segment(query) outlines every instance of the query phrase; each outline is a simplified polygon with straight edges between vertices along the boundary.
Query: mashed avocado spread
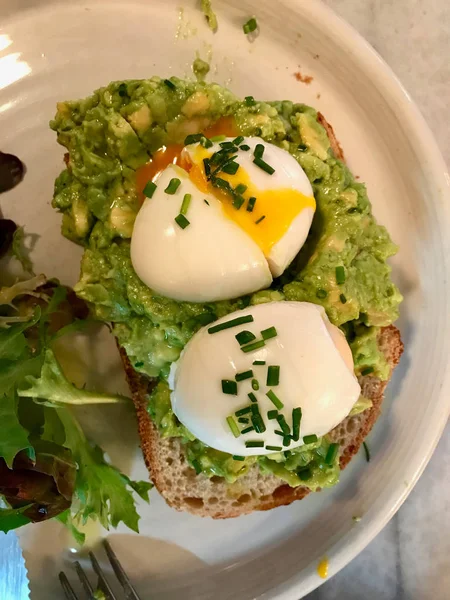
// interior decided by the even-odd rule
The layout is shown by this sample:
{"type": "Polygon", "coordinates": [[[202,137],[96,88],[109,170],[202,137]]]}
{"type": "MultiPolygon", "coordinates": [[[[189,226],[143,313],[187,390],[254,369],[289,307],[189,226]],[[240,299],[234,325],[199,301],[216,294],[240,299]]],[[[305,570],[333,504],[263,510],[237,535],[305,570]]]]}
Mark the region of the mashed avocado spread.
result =
{"type": "MultiPolygon", "coordinates": [[[[179,436],[186,445],[188,459],[195,470],[233,482],[257,461],[262,470],[271,472],[292,486],[305,485],[312,490],[337,483],[339,473],[338,456],[331,467],[325,463],[329,443],[326,436],[314,443],[286,452],[240,460],[207,447],[195,438],[178,422],[171,409],[169,389],[166,380],[171,363],[177,360],[184,346],[199,328],[231,312],[259,303],[284,300],[314,302],[323,306],[332,322],[344,331],[352,349],[356,375],[371,373],[383,379],[389,376],[389,368],[377,344],[379,329],[396,321],[401,295],[389,277],[391,269],[385,260],[397,251],[385,228],[375,222],[364,185],[356,181],[345,165],[334,157],[327,135],[313,108],[288,101],[260,102],[248,97],[243,101],[219,85],[173,78],[169,80],[153,79],[114,82],[83,100],[59,103],[51,128],[57,132],[58,142],[68,149],[67,167],[56,180],[52,205],[62,213],[62,233],[68,238],[84,246],[80,279],[75,289],[79,296],[89,302],[96,317],[111,324],[120,344],[124,347],[135,369],[160,380],[149,400],[149,412],[163,436],[179,436]],[[134,221],[142,200],[138,170],[148,163],[159,149],[182,143],[188,134],[217,130],[221,122],[233,123],[237,135],[258,136],[290,152],[302,166],[313,187],[317,208],[308,240],[288,270],[267,290],[233,300],[204,304],[180,302],[159,296],[140,281],[133,269],[130,258],[130,241],[134,221]],[[345,281],[337,282],[336,266],[343,266],[346,274],[345,281]]],[[[369,407],[371,403],[363,398],[353,414],[369,407]]]]}

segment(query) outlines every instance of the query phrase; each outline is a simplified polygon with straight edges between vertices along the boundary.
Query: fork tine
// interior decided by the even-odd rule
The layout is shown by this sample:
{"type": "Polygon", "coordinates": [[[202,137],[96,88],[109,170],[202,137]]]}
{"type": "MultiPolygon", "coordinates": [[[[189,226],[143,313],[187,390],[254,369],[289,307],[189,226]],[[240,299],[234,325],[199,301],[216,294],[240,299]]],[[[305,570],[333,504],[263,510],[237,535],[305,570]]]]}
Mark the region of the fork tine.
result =
{"type": "Polygon", "coordinates": [[[99,587],[101,587],[105,594],[107,594],[110,600],[117,600],[117,599],[105,577],[97,560],[92,552],[89,552],[89,557],[91,561],[94,570],[98,577],[99,581],[99,587]]]}
{"type": "Polygon", "coordinates": [[[120,563],[109,542],[104,538],[103,544],[109,560],[116,576],[119,581],[126,592],[127,600],[140,600],[140,599],[131,582],[120,563]]]}
{"type": "Polygon", "coordinates": [[[66,596],[67,600],[78,600],[78,599],[75,593],[64,572],[61,571],[59,574],[59,580],[62,588],[66,596]]]}
{"type": "Polygon", "coordinates": [[[78,561],[77,560],[74,564],[77,574],[84,589],[90,600],[92,599],[94,592],[92,587],[83,569],[78,561]]]}

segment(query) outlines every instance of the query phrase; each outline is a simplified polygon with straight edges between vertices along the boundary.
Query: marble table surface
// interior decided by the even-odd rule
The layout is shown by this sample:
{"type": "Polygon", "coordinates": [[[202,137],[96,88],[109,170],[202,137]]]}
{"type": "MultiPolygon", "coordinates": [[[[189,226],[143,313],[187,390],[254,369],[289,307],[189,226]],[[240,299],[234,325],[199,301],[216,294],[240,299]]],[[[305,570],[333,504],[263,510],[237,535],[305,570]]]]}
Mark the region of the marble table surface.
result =
{"type": "MultiPolygon", "coordinates": [[[[308,596],[309,600],[450,600],[450,429],[449,425],[423,475],[398,513],[365,550],[342,571],[308,596]]],[[[445,0],[324,0],[330,7],[358,30],[372,45],[392,68],[416,102],[427,120],[439,144],[446,161],[450,166],[450,129],[448,120],[450,103],[450,2],[445,0]]]]}

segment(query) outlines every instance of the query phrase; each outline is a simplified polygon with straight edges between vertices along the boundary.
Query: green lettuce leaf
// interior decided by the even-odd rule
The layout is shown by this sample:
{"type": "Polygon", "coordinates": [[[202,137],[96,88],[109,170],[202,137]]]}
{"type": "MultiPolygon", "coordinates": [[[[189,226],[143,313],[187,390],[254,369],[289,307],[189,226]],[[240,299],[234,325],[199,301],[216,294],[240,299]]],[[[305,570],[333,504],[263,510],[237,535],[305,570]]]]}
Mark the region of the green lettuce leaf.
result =
{"type": "Polygon", "coordinates": [[[7,532],[18,528],[31,522],[30,519],[23,514],[29,507],[29,505],[27,505],[17,508],[0,508],[0,532],[8,533],[7,532]]]}
{"type": "Polygon", "coordinates": [[[63,512],[57,515],[56,519],[67,527],[70,532],[75,540],[80,546],[84,544],[85,538],[85,534],[80,531],[75,525],[69,508],[63,512]]]}
{"type": "Polygon", "coordinates": [[[92,404],[128,402],[130,400],[123,396],[93,392],[83,389],[78,388],[67,380],[52,350],[47,348],[44,354],[44,361],[41,372],[39,377],[31,376],[25,376],[24,380],[27,387],[21,386],[17,393],[22,397],[29,397],[45,401],[49,407],[55,404],[92,404]]]}
{"type": "MultiPolygon", "coordinates": [[[[11,305],[16,298],[25,295],[34,295],[38,297],[45,296],[45,294],[41,292],[36,292],[37,289],[45,284],[47,280],[43,273],[37,276],[27,280],[18,282],[12,286],[8,287],[0,287],[0,305],[11,305]]],[[[13,323],[15,318],[15,317],[11,317],[13,323]]],[[[9,317],[2,317],[6,320],[9,317]]]]}
{"type": "Polygon", "coordinates": [[[68,409],[60,409],[58,413],[65,427],[67,439],[66,444],[71,449],[78,466],[75,488],[75,493],[77,501],[71,510],[75,511],[75,520],[80,520],[83,524],[90,518],[98,519],[104,528],[115,527],[121,522],[137,533],[139,516],[136,510],[131,490],[138,490],[142,498],[151,486],[143,482],[131,483],[129,478],[120,473],[117,469],[105,461],[103,451],[97,446],[90,446],[79,424],[68,409]]]}
{"type": "Polygon", "coordinates": [[[34,457],[34,451],[28,439],[28,431],[20,424],[17,413],[18,401],[16,395],[11,392],[0,396],[0,458],[4,459],[8,467],[11,468],[15,457],[21,450],[28,449],[34,457]]]}
{"type": "Polygon", "coordinates": [[[34,275],[33,266],[29,256],[29,251],[25,245],[25,239],[26,235],[23,227],[18,227],[14,233],[10,252],[21,264],[24,271],[29,274],[34,275]]]}

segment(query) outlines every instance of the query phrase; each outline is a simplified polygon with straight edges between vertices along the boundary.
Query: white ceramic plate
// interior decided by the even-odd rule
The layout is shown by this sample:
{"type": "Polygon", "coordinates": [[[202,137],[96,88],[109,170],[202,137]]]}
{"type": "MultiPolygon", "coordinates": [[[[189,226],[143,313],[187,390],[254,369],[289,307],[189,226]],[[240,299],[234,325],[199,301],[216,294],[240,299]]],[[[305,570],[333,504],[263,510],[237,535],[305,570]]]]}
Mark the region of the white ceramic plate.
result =
{"type": "MultiPolygon", "coordinates": [[[[142,535],[138,538],[121,529],[110,538],[144,598],[163,599],[299,598],[322,583],[316,572],[318,562],[327,555],[330,575],[338,571],[372,539],[400,506],[428,461],[447,419],[450,402],[448,364],[450,332],[448,275],[449,261],[449,191],[443,161],[420,114],[386,65],[356,33],[316,0],[215,1],[221,29],[215,36],[207,28],[194,0],[87,0],[83,2],[24,0],[0,0],[0,125],[2,150],[18,154],[29,168],[23,184],[1,198],[3,214],[25,225],[27,230],[41,235],[33,252],[37,269],[71,284],[77,279],[80,250],[59,235],[59,216],[50,208],[53,180],[62,167],[62,152],[47,124],[54,113],[56,100],[81,97],[114,79],[164,75],[188,76],[196,51],[213,62],[211,78],[241,94],[270,99],[291,99],[317,106],[332,123],[354,173],[367,183],[375,214],[387,227],[402,249],[393,262],[394,277],[405,296],[399,325],[407,349],[388,391],[383,413],[370,439],[373,460],[369,463],[357,456],[335,489],[312,496],[291,506],[230,521],[214,522],[171,511],[154,491],[151,506],[140,506],[142,535]],[[243,35],[241,25],[254,13],[262,31],[253,44],[243,35]],[[314,76],[309,86],[296,80],[294,72],[314,76]],[[357,525],[352,516],[363,517],[357,525]]],[[[57,571],[67,559],[67,538],[55,522],[24,529],[21,536],[36,600],[58,597],[57,571]]],[[[114,461],[135,476],[146,477],[139,455],[132,416],[113,409],[107,414],[89,418],[91,428],[100,434],[114,461]]],[[[84,362],[98,367],[97,379],[113,388],[124,385],[111,339],[102,334],[95,345],[85,339],[84,362]]],[[[79,378],[86,365],[77,365],[79,378]]]]}

